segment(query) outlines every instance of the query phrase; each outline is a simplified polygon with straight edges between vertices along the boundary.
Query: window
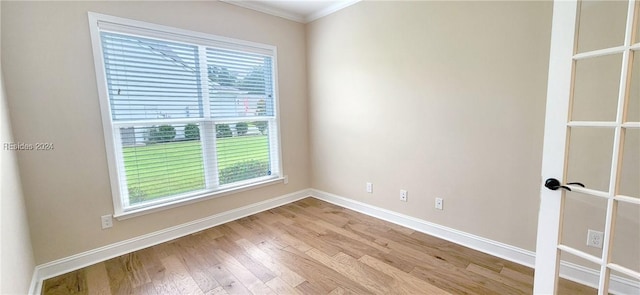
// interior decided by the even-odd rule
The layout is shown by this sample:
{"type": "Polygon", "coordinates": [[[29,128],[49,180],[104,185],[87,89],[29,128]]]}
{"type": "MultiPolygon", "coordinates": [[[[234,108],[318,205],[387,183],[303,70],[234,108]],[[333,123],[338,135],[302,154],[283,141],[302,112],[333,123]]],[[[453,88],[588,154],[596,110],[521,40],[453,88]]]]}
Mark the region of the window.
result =
{"type": "Polygon", "coordinates": [[[153,209],[281,180],[276,87],[276,49],[272,46],[241,41],[98,14],[89,13],[90,24],[113,196],[116,217],[138,214],[153,209]]]}

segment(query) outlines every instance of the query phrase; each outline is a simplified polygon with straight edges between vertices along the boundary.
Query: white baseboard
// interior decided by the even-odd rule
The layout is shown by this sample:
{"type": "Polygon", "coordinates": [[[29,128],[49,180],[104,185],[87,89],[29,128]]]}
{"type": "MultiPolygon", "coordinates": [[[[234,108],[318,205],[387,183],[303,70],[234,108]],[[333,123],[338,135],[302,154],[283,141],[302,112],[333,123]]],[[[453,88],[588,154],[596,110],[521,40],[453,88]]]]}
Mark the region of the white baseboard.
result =
{"type": "MultiPolygon", "coordinates": [[[[444,239],[463,246],[470,248],[526,266],[533,267],[535,260],[535,253],[530,251],[436,224],[423,220],[315,189],[308,189],[299,191],[193,221],[81,253],[36,266],[34,271],[29,294],[40,294],[43,280],[113,258],[121,255],[152,246],[231,221],[293,202],[309,196],[380,219],[413,229],[420,232],[444,239]]],[[[563,261],[560,271],[562,277],[583,284],[596,287],[598,280],[598,271],[563,261]]],[[[614,294],[640,294],[640,286],[637,282],[612,275],[610,286],[610,292],[614,294]]]]}
{"type": "MultiPolygon", "coordinates": [[[[533,267],[535,263],[535,252],[519,248],[454,229],[395,212],[315,189],[311,189],[311,195],[318,199],[380,219],[393,223],[467,247],[529,267],[533,267]]],[[[560,270],[560,276],[573,281],[596,288],[599,280],[598,271],[562,260],[560,270]]],[[[612,275],[610,282],[610,292],[614,294],[640,294],[640,284],[628,279],[612,275]]]]}
{"type": "Polygon", "coordinates": [[[29,292],[29,294],[40,294],[43,280],[88,266],[97,263],[128,253],[149,247],[200,231],[231,221],[287,204],[310,196],[310,190],[302,190],[296,192],[263,201],[193,221],[123,241],[101,247],[57,260],[36,266],[34,272],[29,292]]]}

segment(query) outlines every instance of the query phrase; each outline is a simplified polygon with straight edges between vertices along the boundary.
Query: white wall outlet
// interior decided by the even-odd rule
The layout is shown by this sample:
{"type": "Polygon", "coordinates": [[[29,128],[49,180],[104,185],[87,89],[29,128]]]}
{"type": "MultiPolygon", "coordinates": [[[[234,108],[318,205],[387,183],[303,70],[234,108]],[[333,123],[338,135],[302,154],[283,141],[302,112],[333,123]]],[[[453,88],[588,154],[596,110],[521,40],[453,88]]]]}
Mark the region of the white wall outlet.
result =
{"type": "Polygon", "coordinates": [[[408,197],[408,193],[407,190],[400,190],[400,200],[404,202],[407,202],[408,197]]]}
{"type": "Polygon", "coordinates": [[[602,248],[603,246],[603,242],[604,236],[603,232],[593,230],[589,229],[588,231],[587,240],[587,246],[598,248],[602,248]]]}
{"type": "Polygon", "coordinates": [[[366,185],[366,192],[368,193],[372,193],[373,191],[373,186],[371,182],[367,182],[366,185]]]}
{"type": "Polygon", "coordinates": [[[102,229],[104,229],[111,228],[113,225],[112,215],[103,215],[105,216],[101,216],[102,229]]]}
{"type": "Polygon", "coordinates": [[[439,210],[443,210],[443,198],[435,198],[435,208],[439,210]]]}
{"type": "Polygon", "coordinates": [[[285,175],[283,180],[284,184],[288,184],[288,175],[285,175]]]}

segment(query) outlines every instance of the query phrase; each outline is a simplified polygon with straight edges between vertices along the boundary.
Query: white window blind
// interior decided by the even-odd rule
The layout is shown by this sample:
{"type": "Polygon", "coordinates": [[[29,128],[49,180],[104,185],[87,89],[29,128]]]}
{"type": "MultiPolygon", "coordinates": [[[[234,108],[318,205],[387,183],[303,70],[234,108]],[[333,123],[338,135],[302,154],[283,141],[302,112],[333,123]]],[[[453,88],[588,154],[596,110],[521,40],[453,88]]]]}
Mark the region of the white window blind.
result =
{"type": "Polygon", "coordinates": [[[253,111],[255,115],[264,116],[273,116],[273,112],[272,65],[271,57],[262,56],[255,54],[242,54],[227,50],[207,48],[207,62],[209,66],[209,76],[214,77],[210,83],[211,111],[214,117],[242,117],[253,111]],[[234,101],[228,97],[237,94],[233,92],[242,92],[243,96],[242,101],[234,101]],[[244,73],[241,82],[230,73],[244,73]],[[260,106],[259,110],[248,106],[260,106]]]}
{"type": "Polygon", "coordinates": [[[243,41],[232,42],[228,39],[194,33],[190,35],[185,31],[147,24],[139,27],[126,25],[127,20],[94,14],[95,22],[92,27],[94,46],[98,77],[105,82],[101,93],[104,120],[110,161],[116,216],[168,204],[205,196],[258,184],[280,177],[280,158],[275,90],[275,49],[267,45],[257,54],[254,43],[243,51],[243,41]],[[109,19],[107,25],[101,27],[100,17],[109,19]],[[123,23],[113,26],[114,18],[123,23]],[[144,35],[152,28],[153,34],[144,35]]]}
{"type": "Polygon", "coordinates": [[[202,117],[202,99],[200,93],[198,50],[196,46],[156,40],[106,32],[102,32],[101,37],[111,110],[111,116],[114,121],[155,119],[160,117],[169,118],[193,118],[202,117]]]}

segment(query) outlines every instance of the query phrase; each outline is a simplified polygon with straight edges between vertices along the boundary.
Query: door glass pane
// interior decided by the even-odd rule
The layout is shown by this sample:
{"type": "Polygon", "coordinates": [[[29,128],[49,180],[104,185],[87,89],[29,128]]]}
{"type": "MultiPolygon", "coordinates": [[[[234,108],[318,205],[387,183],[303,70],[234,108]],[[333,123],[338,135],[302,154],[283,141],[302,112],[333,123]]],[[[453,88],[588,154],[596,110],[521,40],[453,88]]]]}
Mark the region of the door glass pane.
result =
{"type": "Polygon", "coordinates": [[[639,198],[640,198],[640,129],[625,129],[625,136],[620,174],[618,194],[639,198]]]}
{"type": "Polygon", "coordinates": [[[622,54],[609,55],[581,60],[576,61],[574,93],[572,116],[572,121],[615,121],[617,108],[618,95],[620,84],[620,78],[622,62],[622,54]]]}
{"type": "Polygon", "coordinates": [[[626,20],[628,5],[628,1],[581,1],[578,24],[578,53],[623,45],[626,26],[626,20]]]}
{"type": "Polygon", "coordinates": [[[594,230],[604,233],[607,203],[606,199],[576,192],[566,192],[563,214],[563,224],[561,240],[563,244],[591,255],[601,257],[602,248],[599,248],[587,246],[587,238],[588,230],[594,230]]]}
{"type": "MultiPolygon", "coordinates": [[[[596,295],[598,294],[597,290],[589,286],[575,282],[563,279],[561,279],[558,285],[557,294],[560,295],[573,295],[577,294],[584,295],[596,295]]],[[[600,271],[600,267],[598,265],[563,251],[560,251],[560,260],[565,261],[572,263],[594,270],[598,275],[600,271]]]]}
{"type": "Polygon", "coordinates": [[[634,43],[640,43],[640,6],[637,1],[636,4],[636,9],[635,16],[636,14],[635,27],[635,39],[634,43]]]}
{"type": "MultiPolygon", "coordinates": [[[[612,270],[610,272],[610,278],[614,280],[621,278],[628,281],[632,286],[640,286],[640,280],[638,280],[638,279],[619,272],[612,270]]],[[[611,290],[611,285],[610,283],[609,290],[610,292],[611,290]]],[[[613,293],[608,293],[611,294],[613,293]]]]}
{"type": "Polygon", "coordinates": [[[569,154],[568,152],[567,182],[581,182],[588,188],[606,192],[609,190],[609,186],[614,134],[614,128],[601,128],[573,127],[570,131],[569,154]]]}
{"type": "Polygon", "coordinates": [[[631,66],[631,75],[629,92],[629,96],[627,104],[627,113],[626,122],[640,122],[640,51],[633,51],[634,60],[631,66]]]}
{"type": "Polygon", "coordinates": [[[640,205],[623,202],[618,202],[618,208],[616,216],[616,220],[612,250],[611,262],[635,271],[640,272],[640,248],[640,205]]]}

